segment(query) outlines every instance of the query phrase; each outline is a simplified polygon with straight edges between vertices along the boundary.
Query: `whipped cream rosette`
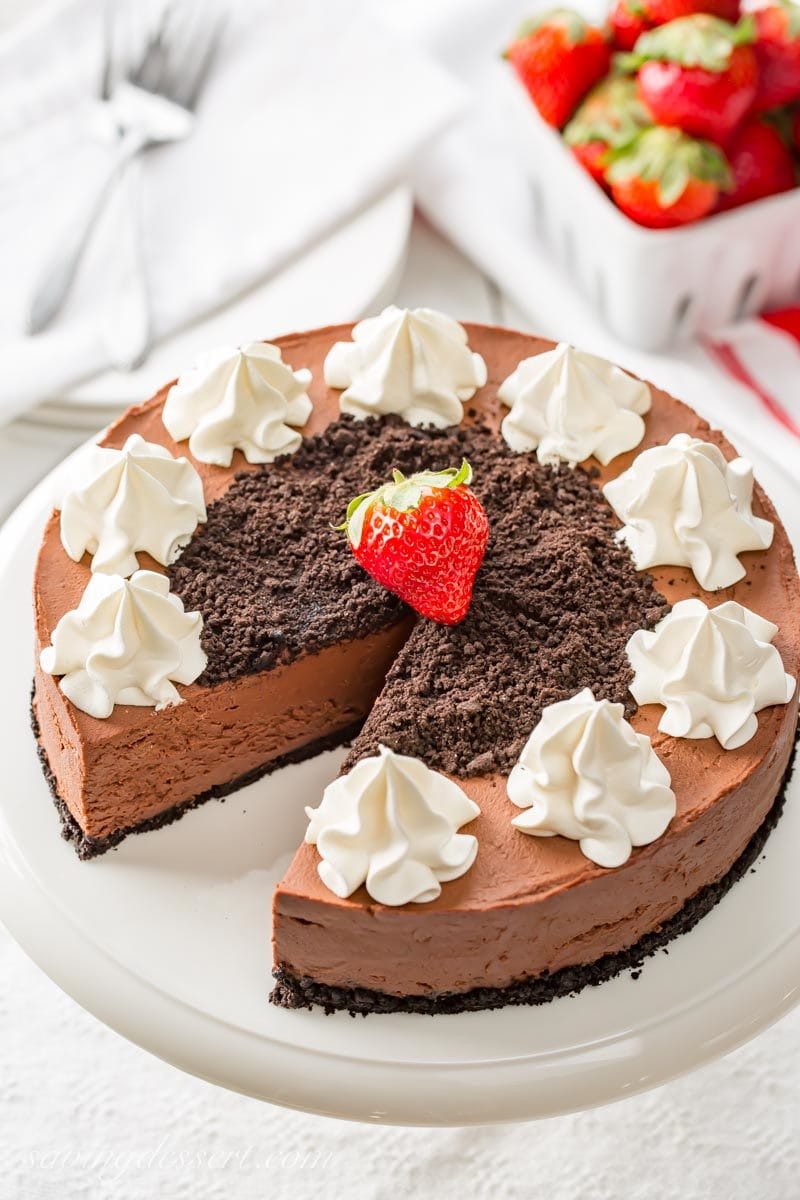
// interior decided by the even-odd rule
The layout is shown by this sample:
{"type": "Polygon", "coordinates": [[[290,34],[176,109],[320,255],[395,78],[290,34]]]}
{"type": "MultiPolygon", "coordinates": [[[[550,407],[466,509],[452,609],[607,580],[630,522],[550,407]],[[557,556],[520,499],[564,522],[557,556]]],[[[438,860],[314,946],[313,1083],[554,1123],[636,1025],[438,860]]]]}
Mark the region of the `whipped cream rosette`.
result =
{"type": "Polygon", "coordinates": [[[52,644],[41,652],[40,661],[43,671],[60,677],[61,690],[76,707],[96,718],[108,718],[116,703],[161,708],[181,702],[175,684],[192,684],[205,668],[207,659],[199,641],[203,622],[199,612],[185,613],[181,600],[170,592],[166,576],[142,569],[127,580],[118,575],[93,574],[76,609],[66,612],[52,633],[52,644]]]}
{"type": "Polygon", "coordinates": [[[77,563],[87,551],[92,555],[91,571],[128,576],[138,569],[137,552],[145,552],[162,565],[172,564],[199,524],[207,519],[202,482],[196,470],[185,458],[175,459],[166,448],[132,434],[121,449],[94,447],[87,463],[81,463],[86,480],[66,493],[61,504],[60,531],[62,544],[70,557],[77,563]]]}
{"type": "Polygon", "coordinates": [[[724,749],[731,750],[746,744],[758,730],[756,713],[768,706],[788,703],[795,691],[796,680],[784,671],[780,654],[772,644],[778,627],[736,602],[727,602],[710,609],[701,599],[687,599],[678,603],[653,631],[638,630],[627,644],[627,655],[635,674],[630,689],[638,704],[664,704],[665,710],[658,725],[661,731],[675,737],[706,739],[715,735],[724,749]]]}
{"type": "Polygon", "coordinates": [[[191,453],[200,461],[226,467],[230,465],[235,450],[240,449],[249,463],[268,463],[283,455],[294,453],[302,443],[299,431],[311,415],[312,405],[306,392],[312,376],[306,369],[295,371],[283,362],[280,348],[269,343],[251,342],[239,347],[222,347],[208,353],[170,388],[163,410],[163,423],[176,441],[188,440],[191,453]]]}
{"type": "Polygon", "coordinates": [[[742,552],[768,549],[774,534],[773,524],[752,514],[753,474],[751,463],[740,457],[728,463],[717,446],[680,432],[666,444],[643,451],[620,477],[604,485],[604,494],[624,525],[618,536],[628,544],[638,570],[663,565],[690,566],[700,586],[709,592],[732,585],[747,573],[737,556],[742,552]]]}
{"type": "Polygon", "coordinates": [[[539,461],[546,464],[564,461],[572,466],[593,456],[604,464],[638,445],[644,436],[645,426],[642,417],[651,409],[650,387],[603,359],[561,343],[552,350],[524,359],[498,389],[498,397],[511,409],[502,422],[502,435],[512,449],[518,452],[536,451],[539,461]]]}
{"type": "Polygon", "coordinates": [[[394,906],[432,901],[441,893],[441,883],[461,877],[474,863],[478,846],[475,836],[457,833],[458,829],[478,816],[480,809],[456,784],[414,757],[399,755],[381,745],[377,756],[365,758],[326,788],[319,808],[306,808],[309,823],[305,841],[316,846],[321,857],[317,871],[326,887],[339,897],[348,897],[364,883],[370,896],[379,903],[394,906]]]}
{"type": "Polygon", "coordinates": [[[618,867],[629,858],[633,847],[649,844],[663,834],[677,810],[669,772],[654,752],[649,737],[636,733],[624,716],[623,706],[604,699],[596,700],[588,687],[569,699],[545,707],[509,777],[506,790],[513,803],[525,811],[511,821],[516,828],[527,834],[546,837],[558,835],[578,841],[584,855],[602,867],[618,867]]]}
{"type": "Polygon", "coordinates": [[[411,310],[390,306],[378,316],[363,320],[353,328],[352,341],[335,343],[328,354],[324,366],[325,381],[330,387],[343,390],[340,399],[340,411],[361,418],[395,413],[412,425],[430,424],[442,428],[460,423],[463,417],[463,406],[487,380],[487,368],[481,356],[469,349],[466,330],[453,319],[431,309],[419,308],[411,310]]]}

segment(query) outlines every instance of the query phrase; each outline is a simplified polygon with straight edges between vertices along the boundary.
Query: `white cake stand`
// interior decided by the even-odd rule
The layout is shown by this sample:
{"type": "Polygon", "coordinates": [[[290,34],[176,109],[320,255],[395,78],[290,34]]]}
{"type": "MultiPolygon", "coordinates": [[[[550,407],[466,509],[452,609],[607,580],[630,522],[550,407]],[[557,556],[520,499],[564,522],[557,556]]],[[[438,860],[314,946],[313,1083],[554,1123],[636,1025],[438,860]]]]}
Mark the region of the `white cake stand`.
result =
{"type": "MultiPolygon", "coordinates": [[[[223,1086],[278,1104],[364,1121],[456,1126],[546,1116],[601,1104],[662,1083],[742,1044],[790,1009],[800,997],[800,877],[795,854],[800,838],[800,779],[790,789],[786,811],[758,864],[696,928],[648,963],[637,981],[625,976],[546,1006],[432,1018],[402,1014],[353,1020],[347,1015],[281,1011],[266,1004],[270,981],[269,915],[271,891],[304,833],[303,802],[333,776],[339,759],[334,753],[282,771],[220,803],[210,802],[167,829],[132,839],[100,859],[82,864],[58,834],[57,818],[36,757],[27,717],[32,658],[30,579],[42,523],[67,467],[62,465],[17,511],[0,535],[0,715],[5,759],[0,787],[0,916],[26,951],[75,1000],[121,1034],[175,1066],[223,1086]]],[[[800,506],[796,484],[745,446],[798,543],[800,506]]]]}

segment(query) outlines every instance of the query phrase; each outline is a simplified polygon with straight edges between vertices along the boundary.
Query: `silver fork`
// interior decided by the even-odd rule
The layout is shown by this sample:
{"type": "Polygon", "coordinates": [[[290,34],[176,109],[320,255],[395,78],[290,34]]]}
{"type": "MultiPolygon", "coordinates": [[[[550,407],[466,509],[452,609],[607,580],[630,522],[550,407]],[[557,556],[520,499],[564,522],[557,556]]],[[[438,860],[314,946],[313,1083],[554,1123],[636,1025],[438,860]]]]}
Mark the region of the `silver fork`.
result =
{"type": "MultiPolygon", "coordinates": [[[[122,97],[113,148],[105,169],[72,229],[62,238],[33,292],[28,315],[28,331],[33,334],[46,328],[60,310],[67,297],[95,225],[124,170],[141,152],[161,143],[187,136],[191,129],[193,112],[211,67],[223,30],[226,12],[217,9],[210,20],[205,14],[199,21],[196,14],[204,6],[188,3],[167,5],[135,65],[116,82],[111,9],[107,7],[100,91],[101,104],[113,106],[122,97]]],[[[131,362],[145,354],[150,342],[149,318],[141,322],[138,350],[126,352],[131,362]]],[[[149,307],[144,282],[140,239],[137,231],[135,260],[141,300],[149,307]]]]}

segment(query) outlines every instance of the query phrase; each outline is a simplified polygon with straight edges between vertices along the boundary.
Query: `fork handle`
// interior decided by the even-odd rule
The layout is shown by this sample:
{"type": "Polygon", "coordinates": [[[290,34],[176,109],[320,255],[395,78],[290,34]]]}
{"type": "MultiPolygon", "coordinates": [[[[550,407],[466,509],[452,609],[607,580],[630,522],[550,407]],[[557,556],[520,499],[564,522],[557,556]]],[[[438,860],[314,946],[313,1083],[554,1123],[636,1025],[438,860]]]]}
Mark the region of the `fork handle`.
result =
{"type": "Polygon", "coordinates": [[[134,129],[121,137],[103,171],[97,179],[83,210],[78,213],[72,225],[60,238],[34,288],[27,315],[27,333],[35,334],[45,329],[52,321],[64,304],[76,276],[78,267],[96,224],[111,194],[122,169],[144,146],[147,140],[143,131],[134,129]]]}
{"type": "Polygon", "coordinates": [[[102,324],[103,340],[113,367],[123,371],[132,371],[142,364],[147,357],[152,343],[152,323],[149,287],[144,250],[141,209],[141,160],[131,162],[125,167],[121,181],[128,210],[125,215],[130,244],[123,249],[129,265],[128,273],[104,309],[102,324]]]}

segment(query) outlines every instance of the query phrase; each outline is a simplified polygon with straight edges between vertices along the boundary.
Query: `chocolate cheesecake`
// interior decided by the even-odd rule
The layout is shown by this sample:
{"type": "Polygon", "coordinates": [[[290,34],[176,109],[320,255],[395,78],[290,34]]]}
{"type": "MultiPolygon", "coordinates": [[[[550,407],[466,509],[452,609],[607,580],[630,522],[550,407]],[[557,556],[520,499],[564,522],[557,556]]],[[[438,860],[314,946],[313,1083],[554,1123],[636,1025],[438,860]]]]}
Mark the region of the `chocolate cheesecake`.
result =
{"type": "MultiPolygon", "coordinates": [[[[636,567],[602,487],[623,475],[644,451],[687,433],[735,458],[734,448],[687,407],[652,386],[642,441],[604,465],[595,459],[554,466],[511,448],[500,432],[507,409],[497,391],[522,361],[552,349],[550,342],[501,329],[467,324],[468,345],[486,362],[487,379],[465,403],[460,425],[414,427],[397,414],[361,420],[340,411],[341,388],[325,386],[323,365],[333,346],[352,337],[351,325],[277,339],[285,364],[310,371],[310,411],[298,450],[264,465],[248,463],[238,450],[229,466],[210,465],[169,435],[162,419],[168,388],[112,425],[102,444],[120,449],[133,433],[194,463],[209,511],[177,561],[167,568],[140,553],[138,566],[168,575],[171,593],[202,618],[203,674],[180,690],[182,703],[159,709],[117,703],[108,718],[93,717],[67,699],[56,676],[37,666],[33,709],[41,753],[68,836],[83,858],[104,852],[130,833],[153,828],[276,768],[352,739],[344,774],[385,748],[418,760],[456,784],[481,812],[463,831],[478,838],[475,863],[427,903],[377,904],[364,886],[341,898],[322,882],[318,846],[302,844],[274,896],[275,1002],[292,1008],[313,1003],[356,1011],[447,1012],[548,999],[606,977],[692,924],[746,868],[775,820],[797,733],[797,696],[761,710],[756,735],[736,749],[723,750],[716,737],[675,737],[659,731],[661,705],[637,706],[630,691],[633,674],[626,647],[636,630],[652,631],[676,603],[689,598],[737,602],[779,627],[774,642],[788,674],[800,668],[800,585],[789,540],[765,494],[756,487],[754,513],[775,525],[770,548],[741,553],[742,580],[711,593],[686,566],[636,567]],[[618,705],[668,768],[677,811],[665,832],[610,871],[587,858],[575,839],[526,836],[512,825],[507,781],[542,713],[586,688],[618,705]],[[491,537],[466,619],[452,627],[423,619],[363,572],[335,530],[350,499],[390,476],[454,466],[465,457],[473,465],[473,489],[488,515],[491,537]]],[[[55,513],[45,531],[34,584],[38,650],[46,648],[60,619],[77,606],[91,575],[90,557],[74,563],[64,551],[55,513]]]]}

